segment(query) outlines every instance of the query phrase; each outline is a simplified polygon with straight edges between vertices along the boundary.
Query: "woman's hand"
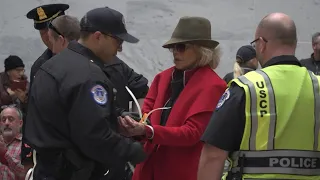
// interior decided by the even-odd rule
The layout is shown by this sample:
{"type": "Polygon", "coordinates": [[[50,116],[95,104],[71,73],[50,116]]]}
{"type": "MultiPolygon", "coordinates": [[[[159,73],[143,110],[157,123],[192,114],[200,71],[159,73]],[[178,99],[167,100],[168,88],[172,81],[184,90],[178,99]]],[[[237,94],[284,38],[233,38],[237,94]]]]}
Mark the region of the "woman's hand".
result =
{"type": "Polygon", "coordinates": [[[18,89],[14,91],[14,92],[19,100],[24,103],[25,102],[27,98],[26,97],[26,91],[20,90],[22,89],[18,89]]]}
{"type": "Polygon", "coordinates": [[[7,88],[7,90],[8,94],[12,97],[15,97],[16,96],[15,92],[10,89],[12,88],[7,88]]]}

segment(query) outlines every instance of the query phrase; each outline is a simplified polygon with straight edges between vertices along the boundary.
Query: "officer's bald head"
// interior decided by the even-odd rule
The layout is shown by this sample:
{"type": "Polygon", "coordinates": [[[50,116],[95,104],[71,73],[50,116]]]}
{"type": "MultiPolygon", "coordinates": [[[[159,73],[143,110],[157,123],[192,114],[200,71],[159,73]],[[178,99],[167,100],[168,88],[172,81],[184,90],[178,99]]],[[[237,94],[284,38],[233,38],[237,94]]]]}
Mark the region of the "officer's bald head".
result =
{"type": "Polygon", "coordinates": [[[256,56],[262,67],[266,62],[275,57],[285,55],[294,55],[297,43],[297,36],[295,23],[293,21],[288,15],[281,13],[273,13],[264,17],[259,24],[256,31],[254,44],[256,51],[256,56]]]}
{"type": "Polygon", "coordinates": [[[273,13],[264,17],[259,24],[257,30],[256,36],[260,37],[264,37],[266,40],[275,41],[280,45],[290,46],[295,47],[297,43],[297,36],[296,27],[294,22],[288,15],[281,13],[273,13]]]}

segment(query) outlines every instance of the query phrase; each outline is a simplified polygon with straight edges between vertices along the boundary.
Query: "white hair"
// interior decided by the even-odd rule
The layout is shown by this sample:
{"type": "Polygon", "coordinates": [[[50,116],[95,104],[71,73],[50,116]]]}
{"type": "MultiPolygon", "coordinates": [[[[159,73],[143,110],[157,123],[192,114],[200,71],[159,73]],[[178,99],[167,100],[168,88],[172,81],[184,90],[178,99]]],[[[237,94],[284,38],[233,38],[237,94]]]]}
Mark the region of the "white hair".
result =
{"type": "Polygon", "coordinates": [[[218,67],[220,60],[221,52],[220,47],[218,47],[214,48],[214,49],[201,46],[197,46],[197,48],[196,48],[199,53],[200,57],[200,59],[197,63],[196,66],[198,67],[202,67],[208,65],[213,69],[216,69],[218,67]]]}

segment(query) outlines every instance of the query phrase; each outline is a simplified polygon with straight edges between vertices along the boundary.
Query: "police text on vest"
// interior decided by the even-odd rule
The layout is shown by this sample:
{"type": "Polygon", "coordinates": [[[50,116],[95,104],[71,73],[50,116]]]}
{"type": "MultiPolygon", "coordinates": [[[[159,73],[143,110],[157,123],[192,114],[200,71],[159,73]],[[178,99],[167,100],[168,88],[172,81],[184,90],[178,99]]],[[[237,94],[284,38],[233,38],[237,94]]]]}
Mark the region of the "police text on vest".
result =
{"type": "Polygon", "coordinates": [[[256,86],[260,89],[258,90],[260,99],[259,102],[260,112],[260,116],[262,117],[269,112],[266,110],[268,109],[266,97],[267,97],[266,91],[264,90],[265,86],[265,83],[262,81],[258,82],[256,82],[256,86]]]}
{"type": "Polygon", "coordinates": [[[272,167],[283,167],[300,168],[317,168],[317,158],[300,158],[286,157],[284,158],[269,158],[269,166],[272,167]]]}

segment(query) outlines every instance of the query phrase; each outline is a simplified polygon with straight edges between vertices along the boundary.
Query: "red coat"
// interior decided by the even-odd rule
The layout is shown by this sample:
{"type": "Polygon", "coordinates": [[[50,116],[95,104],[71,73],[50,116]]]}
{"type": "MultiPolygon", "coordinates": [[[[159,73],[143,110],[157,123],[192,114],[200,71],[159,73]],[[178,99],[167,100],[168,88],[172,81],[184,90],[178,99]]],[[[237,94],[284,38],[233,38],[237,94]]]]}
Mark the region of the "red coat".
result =
{"type": "MultiPolygon", "coordinates": [[[[196,180],[199,160],[203,144],[200,139],[221,96],[224,92],[226,88],[226,84],[213,70],[207,67],[198,68],[189,79],[185,87],[176,101],[172,109],[165,126],[160,125],[161,110],[155,112],[149,117],[154,130],[154,135],[153,140],[145,142],[145,150],[149,155],[146,161],[137,165],[133,176],[133,180],[196,180]]],[[[171,77],[174,69],[173,67],[162,72],[156,76],[145,99],[142,111],[146,113],[156,108],[163,107],[169,97],[171,77]]]]}

